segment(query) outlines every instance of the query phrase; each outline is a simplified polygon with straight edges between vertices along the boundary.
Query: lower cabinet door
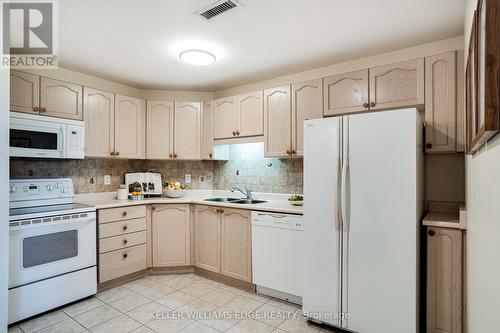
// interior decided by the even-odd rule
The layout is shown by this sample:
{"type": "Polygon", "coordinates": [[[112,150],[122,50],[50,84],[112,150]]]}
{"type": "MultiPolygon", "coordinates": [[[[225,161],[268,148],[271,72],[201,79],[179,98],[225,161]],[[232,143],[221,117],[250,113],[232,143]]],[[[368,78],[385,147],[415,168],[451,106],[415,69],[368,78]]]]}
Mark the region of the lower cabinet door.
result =
{"type": "Polygon", "coordinates": [[[165,267],[190,265],[190,210],[188,204],[176,205],[167,204],[165,205],[155,205],[152,209],[152,223],[153,245],[153,267],[165,267]]]}
{"type": "Polygon", "coordinates": [[[129,274],[146,269],[146,244],[131,247],[124,249],[110,252],[99,255],[99,283],[101,283],[129,274]]]}
{"type": "Polygon", "coordinates": [[[246,210],[227,209],[223,209],[222,222],[222,248],[221,273],[230,277],[249,282],[251,282],[252,273],[251,272],[251,218],[250,211],[246,210]]]}
{"type": "Polygon", "coordinates": [[[220,268],[221,246],[220,242],[221,228],[221,215],[219,214],[220,208],[208,206],[196,206],[195,209],[194,225],[195,231],[195,266],[218,273],[220,273],[220,268]]]}
{"type": "Polygon", "coordinates": [[[428,227],[427,240],[427,333],[458,333],[462,332],[462,284],[462,246],[463,238],[462,231],[458,229],[443,228],[435,227],[428,227]]]}

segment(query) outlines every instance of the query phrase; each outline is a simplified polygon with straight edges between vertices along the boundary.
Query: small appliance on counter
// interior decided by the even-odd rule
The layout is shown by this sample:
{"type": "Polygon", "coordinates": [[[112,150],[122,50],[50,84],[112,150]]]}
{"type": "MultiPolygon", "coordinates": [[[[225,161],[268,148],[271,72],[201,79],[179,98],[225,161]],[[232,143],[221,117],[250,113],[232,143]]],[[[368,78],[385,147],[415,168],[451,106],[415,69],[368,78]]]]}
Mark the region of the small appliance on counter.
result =
{"type": "Polygon", "coordinates": [[[127,187],[129,196],[134,192],[137,192],[139,185],[142,190],[144,197],[158,196],[162,196],[162,181],[161,174],[155,173],[145,172],[147,173],[129,173],[125,174],[125,183],[127,187]]]}

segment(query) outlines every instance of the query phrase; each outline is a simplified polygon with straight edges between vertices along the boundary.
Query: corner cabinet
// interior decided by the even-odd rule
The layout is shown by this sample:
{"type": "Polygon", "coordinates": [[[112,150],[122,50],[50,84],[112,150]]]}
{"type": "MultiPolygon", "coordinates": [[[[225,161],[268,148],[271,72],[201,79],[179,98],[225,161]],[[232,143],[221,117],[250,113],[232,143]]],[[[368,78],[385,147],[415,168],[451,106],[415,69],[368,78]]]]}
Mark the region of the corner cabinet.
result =
{"type": "Polygon", "coordinates": [[[144,101],[136,98],[120,95],[115,95],[115,149],[114,156],[120,158],[141,159],[145,158],[145,108],[144,101]]]}
{"type": "Polygon", "coordinates": [[[358,71],[330,76],[324,79],[324,116],[332,116],[368,110],[369,106],[369,96],[368,92],[369,80],[368,69],[364,69],[358,71]]]}
{"type": "Polygon", "coordinates": [[[84,86],[83,109],[85,124],[85,157],[108,157],[113,156],[114,148],[114,94],[109,92],[85,87],[84,86]]]}
{"type": "Polygon", "coordinates": [[[186,266],[191,264],[190,243],[190,208],[188,204],[177,205],[169,204],[163,205],[154,205],[152,208],[152,246],[152,255],[153,267],[167,267],[186,266]]]}
{"type": "Polygon", "coordinates": [[[463,231],[458,229],[435,227],[428,227],[427,236],[427,333],[461,333],[463,322],[463,265],[462,261],[463,245],[463,231]]]}
{"type": "Polygon", "coordinates": [[[294,156],[303,156],[304,125],[304,121],[310,119],[318,119],[323,117],[323,79],[317,79],[308,81],[292,84],[292,129],[291,133],[292,137],[292,143],[291,154],[294,156]]]}
{"type": "Polygon", "coordinates": [[[291,112],[291,89],[290,85],[264,90],[264,144],[265,148],[264,155],[267,157],[284,157],[291,156],[291,123],[292,119],[291,112]]]}
{"type": "Polygon", "coordinates": [[[39,114],[39,107],[40,77],[32,74],[11,70],[10,73],[10,110],[12,111],[36,114],[39,114]]]}
{"type": "Polygon", "coordinates": [[[167,101],[147,101],[146,119],[147,127],[146,152],[146,157],[149,159],[158,159],[162,160],[172,158],[174,149],[173,145],[174,141],[173,137],[174,127],[174,103],[167,101]]]}
{"type": "Polygon", "coordinates": [[[222,242],[221,271],[222,274],[228,276],[247,282],[251,282],[252,278],[252,273],[251,269],[252,265],[251,256],[251,225],[250,210],[223,209],[222,216],[222,231],[221,238],[222,242]]]}
{"type": "Polygon", "coordinates": [[[203,269],[218,273],[220,273],[221,245],[221,223],[220,208],[209,206],[200,206],[195,206],[194,213],[194,231],[195,235],[194,240],[194,249],[195,253],[194,260],[194,265],[203,269]]]}
{"type": "Polygon", "coordinates": [[[369,68],[369,80],[370,110],[376,110],[421,105],[425,104],[424,77],[424,58],[417,59],[378,67],[369,68]]]}
{"type": "Polygon", "coordinates": [[[426,131],[426,153],[456,152],[457,123],[457,97],[456,64],[456,52],[452,51],[444,54],[426,57],[425,61],[426,83],[425,87],[426,91],[425,113],[426,131]]]}
{"type": "Polygon", "coordinates": [[[247,282],[251,282],[252,278],[251,243],[251,224],[250,211],[248,210],[222,208],[210,206],[197,205],[194,210],[195,246],[194,245],[195,252],[194,261],[195,266],[203,269],[217,273],[239,280],[247,282]]]}

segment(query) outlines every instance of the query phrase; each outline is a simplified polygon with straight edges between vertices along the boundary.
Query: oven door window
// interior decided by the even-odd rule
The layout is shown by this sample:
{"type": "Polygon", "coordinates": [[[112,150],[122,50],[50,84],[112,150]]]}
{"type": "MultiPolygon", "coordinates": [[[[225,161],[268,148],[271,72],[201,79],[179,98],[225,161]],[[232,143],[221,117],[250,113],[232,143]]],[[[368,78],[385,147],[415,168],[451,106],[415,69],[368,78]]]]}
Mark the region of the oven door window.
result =
{"type": "Polygon", "coordinates": [[[58,150],[58,134],[56,133],[36,131],[25,130],[17,129],[10,129],[10,147],[23,148],[28,148],[48,150],[58,150]]]}
{"type": "Polygon", "coordinates": [[[23,268],[28,268],[46,264],[78,256],[78,230],[70,230],[61,232],[33,236],[24,238],[22,248],[23,246],[23,268]]]}

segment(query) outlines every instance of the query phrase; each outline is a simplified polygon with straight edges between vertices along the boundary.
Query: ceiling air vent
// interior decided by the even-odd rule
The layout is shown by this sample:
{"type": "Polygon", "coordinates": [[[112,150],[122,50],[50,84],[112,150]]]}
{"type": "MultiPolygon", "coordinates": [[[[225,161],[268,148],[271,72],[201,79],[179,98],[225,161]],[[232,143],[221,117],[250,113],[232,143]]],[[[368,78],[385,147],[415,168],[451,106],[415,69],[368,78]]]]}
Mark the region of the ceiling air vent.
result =
{"type": "Polygon", "coordinates": [[[194,13],[199,15],[207,20],[210,20],[217,16],[226,12],[234,8],[241,6],[241,5],[238,1],[234,0],[221,0],[223,1],[218,1],[214,3],[213,3],[207,7],[197,11],[194,13]]]}

